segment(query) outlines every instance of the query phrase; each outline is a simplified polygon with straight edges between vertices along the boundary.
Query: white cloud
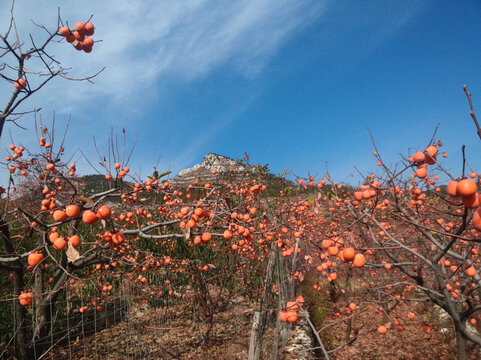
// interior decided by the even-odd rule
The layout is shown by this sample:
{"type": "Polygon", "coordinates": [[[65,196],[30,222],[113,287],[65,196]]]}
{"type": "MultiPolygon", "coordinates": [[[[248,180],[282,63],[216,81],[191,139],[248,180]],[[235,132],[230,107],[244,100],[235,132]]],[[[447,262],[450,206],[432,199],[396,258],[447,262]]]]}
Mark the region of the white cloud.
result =
{"type": "MultiPolygon", "coordinates": [[[[86,83],[73,85],[65,81],[56,83],[56,93],[63,93],[63,98],[60,103],[55,93],[50,96],[45,92],[37,100],[41,103],[49,102],[55,105],[77,102],[80,97],[84,103],[89,99],[107,96],[110,101],[114,100],[126,107],[133,104],[139,97],[134,95],[150,90],[167,91],[162,85],[162,76],[173,76],[180,81],[190,81],[207,75],[218,67],[227,64],[234,66],[239,75],[250,77],[261,71],[271,56],[298,27],[310,23],[321,14],[323,8],[318,1],[305,3],[272,0],[258,1],[241,1],[231,2],[197,1],[145,1],[139,2],[115,1],[83,1],[81,7],[57,1],[17,2],[15,6],[18,28],[36,31],[29,21],[32,19],[51,28],[56,25],[57,5],[61,6],[62,19],[69,21],[71,28],[76,21],[88,18],[90,14],[94,15],[92,22],[97,26],[94,39],[103,41],[95,45],[91,54],[79,53],[66,43],[54,48],[59,58],[66,66],[72,66],[71,75],[81,77],[94,72],[105,65],[107,69],[95,80],[96,86],[86,83]]],[[[1,14],[0,23],[7,24],[9,3],[5,1],[0,8],[1,14]]]]}

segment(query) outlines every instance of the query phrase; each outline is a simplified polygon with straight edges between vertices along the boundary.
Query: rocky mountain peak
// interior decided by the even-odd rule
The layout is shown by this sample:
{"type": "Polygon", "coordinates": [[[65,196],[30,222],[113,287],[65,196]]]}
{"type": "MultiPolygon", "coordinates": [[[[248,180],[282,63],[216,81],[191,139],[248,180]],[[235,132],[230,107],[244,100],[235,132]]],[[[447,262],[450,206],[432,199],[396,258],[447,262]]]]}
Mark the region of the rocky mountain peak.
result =
{"type": "Polygon", "coordinates": [[[179,173],[171,182],[174,184],[181,185],[191,183],[197,179],[201,179],[207,182],[215,180],[215,176],[212,174],[212,170],[216,170],[218,174],[243,174],[247,172],[257,172],[257,166],[243,163],[234,160],[228,157],[219,154],[209,153],[203,159],[202,163],[194,165],[192,168],[185,169],[179,172],[179,173]]]}

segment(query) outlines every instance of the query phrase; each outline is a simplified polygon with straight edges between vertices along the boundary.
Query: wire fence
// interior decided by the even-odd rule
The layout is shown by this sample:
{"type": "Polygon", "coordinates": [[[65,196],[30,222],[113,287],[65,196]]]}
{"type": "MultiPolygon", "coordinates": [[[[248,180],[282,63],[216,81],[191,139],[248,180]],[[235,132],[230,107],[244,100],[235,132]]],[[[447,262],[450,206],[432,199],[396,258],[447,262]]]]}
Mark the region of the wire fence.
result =
{"type": "Polygon", "coordinates": [[[60,297],[46,309],[51,320],[39,319],[39,312],[34,301],[31,306],[22,309],[25,313],[23,323],[19,325],[17,321],[18,298],[10,295],[0,303],[2,313],[0,327],[0,359],[17,358],[21,352],[19,345],[19,332],[23,331],[29,341],[24,341],[22,345],[32,359],[142,359],[157,358],[149,349],[138,344],[136,340],[140,332],[148,331],[148,327],[161,327],[167,320],[166,313],[170,300],[166,296],[165,279],[157,276],[150,276],[148,284],[126,279],[121,281],[116,289],[106,295],[96,287],[88,289],[80,283],[72,285],[68,283],[60,297]],[[122,349],[112,349],[101,333],[117,324],[121,324],[122,328],[120,332],[122,349]],[[141,324],[136,320],[139,310],[149,309],[147,319],[143,318],[141,324]],[[39,330],[40,321],[44,327],[44,331],[39,330]]]}

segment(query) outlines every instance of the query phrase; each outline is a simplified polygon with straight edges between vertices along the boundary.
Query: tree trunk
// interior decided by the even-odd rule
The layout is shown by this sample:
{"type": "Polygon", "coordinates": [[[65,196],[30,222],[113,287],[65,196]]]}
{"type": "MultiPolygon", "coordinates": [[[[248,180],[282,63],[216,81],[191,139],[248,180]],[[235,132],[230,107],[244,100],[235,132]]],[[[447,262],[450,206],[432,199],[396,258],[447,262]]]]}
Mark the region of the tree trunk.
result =
{"type": "Polygon", "coordinates": [[[42,305],[44,296],[44,288],[43,284],[44,278],[44,268],[43,263],[35,267],[34,274],[34,284],[33,291],[35,308],[34,306],[35,315],[35,319],[34,330],[32,338],[33,342],[37,339],[41,337],[40,330],[42,324],[46,321],[45,316],[46,315],[42,305]]]}
{"type": "MultiPolygon", "coordinates": [[[[34,284],[33,288],[35,321],[33,325],[32,344],[34,348],[34,353],[37,357],[43,354],[47,337],[49,332],[49,327],[51,319],[50,304],[45,304],[45,300],[47,297],[44,286],[45,270],[44,265],[40,263],[34,270],[34,284]]],[[[42,237],[38,236],[36,240],[37,246],[43,245],[42,237]]]]}
{"type": "Polygon", "coordinates": [[[336,291],[336,287],[334,282],[330,282],[329,291],[330,301],[333,303],[337,303],[338,299],[338,295],[336,291]]]}
{"type": "MultiPolygon", "coordinates": [[[[344,292],[343,292],[346,303],[346,304],[350,304],[349,298],[351,287],[351,269],[349,269],[345,279],[344,292]]],[[[347,322],[346,337],[346,342],[347,342],[349,346],[353,344],[350,343],[351,338],[352,324],[352,318],[349,318],[347,322]]]]}
{"type": "Polygon", "coordinates": [[[25,307],[20,304],[18,300],[18,297],[24,288],[23,275],[23,268],[21,268],[15,272],[14,283],[14,301],[15,323],[15,327],[14,331],[16,335],[16,347],[18,351],[19,358],[24,360],[33,359],[33,355],[30,350],[27,344],[26,323],[26,314],[25,307]]]}
{"type": "MultiPolygon", "coordinates": [[[[24,289],[24,284],[23,275],[24,273],[22,261],[18,260],[13,263],[14,269],[14,307],[15,327],[14,331],[15,335],[16,348],[20,359],[29,359],[34,358],[27,347],[26,322],[26,314],[25,307],[19,303],[18,298],[20,294],[24,289]]],[[[13,254],[15,253],[15,249],[11,242],[8,224],[4,221],[0,219],[0,236],[3,241],[7,253],[13,254]]]]}
{"type": "Polygon", "coordinates": [[[346,336],[345,341],[349,343],[351,339],[352,322],[352,320],[350,317],[347,322],[346,336]]]}
{"type": "MultiPolygon", "coordinates": [[[[52,324],[52,314],[55,308],[58,296],[60,293],[62,287],[69,276],[67,272],[60,270],[56,277],[53,287],[45,296],[39,297],[38,302],[35,300],[35,311],[36,317],[34,326],[34,330],[32,338],[32,347],[37,357],[43,354],[48,343],[47,337],[50,335],[52,324]]],[[[62,266],[67,269],[67,259],[64,252],[62,255],[62,266]]]]}
{"type": "MultiPolygon", "coordinates": [[[[466,341],[461,332],[461,330],[455,323],[456,327],[456,334],[457,350],[457,354],[458,360],[467,360],[466,341]]],[[[458,326],[462,326],[463,325],[461,325],[458,326]]]]}

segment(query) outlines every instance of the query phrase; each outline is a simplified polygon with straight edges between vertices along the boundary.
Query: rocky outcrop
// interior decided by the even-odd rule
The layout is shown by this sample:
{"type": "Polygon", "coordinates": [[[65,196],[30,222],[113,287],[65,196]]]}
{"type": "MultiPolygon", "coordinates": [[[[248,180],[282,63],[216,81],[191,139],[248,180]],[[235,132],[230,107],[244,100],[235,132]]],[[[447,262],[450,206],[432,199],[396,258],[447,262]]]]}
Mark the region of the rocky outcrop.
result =
{"type": "Polygon", "coordinates": [[[190,184],[196,180],[199,180],[205,183],[219,181],[219,176],[238,177],[245,176],[245,173],[254,173],[258,172],[260,167],[257,165],[245,164],[227,157],[209,152],[204,158],[201,164],[197,164],[190,168],[180,171],[176,177],[170,181],[173,185],[181,186],[190,184]],[[212,175],[212,170],[216,170],[216,175],[212,175]]]}
{"type": "Polygon", "coordinates": [[[306,318],[303,316],[301,316],[297,324],[293,328],[288,341],[284,349],[285,358],[287,359],[308,360],[315,359],[314,352],[315,343],[314,336],[306,318]]]}

